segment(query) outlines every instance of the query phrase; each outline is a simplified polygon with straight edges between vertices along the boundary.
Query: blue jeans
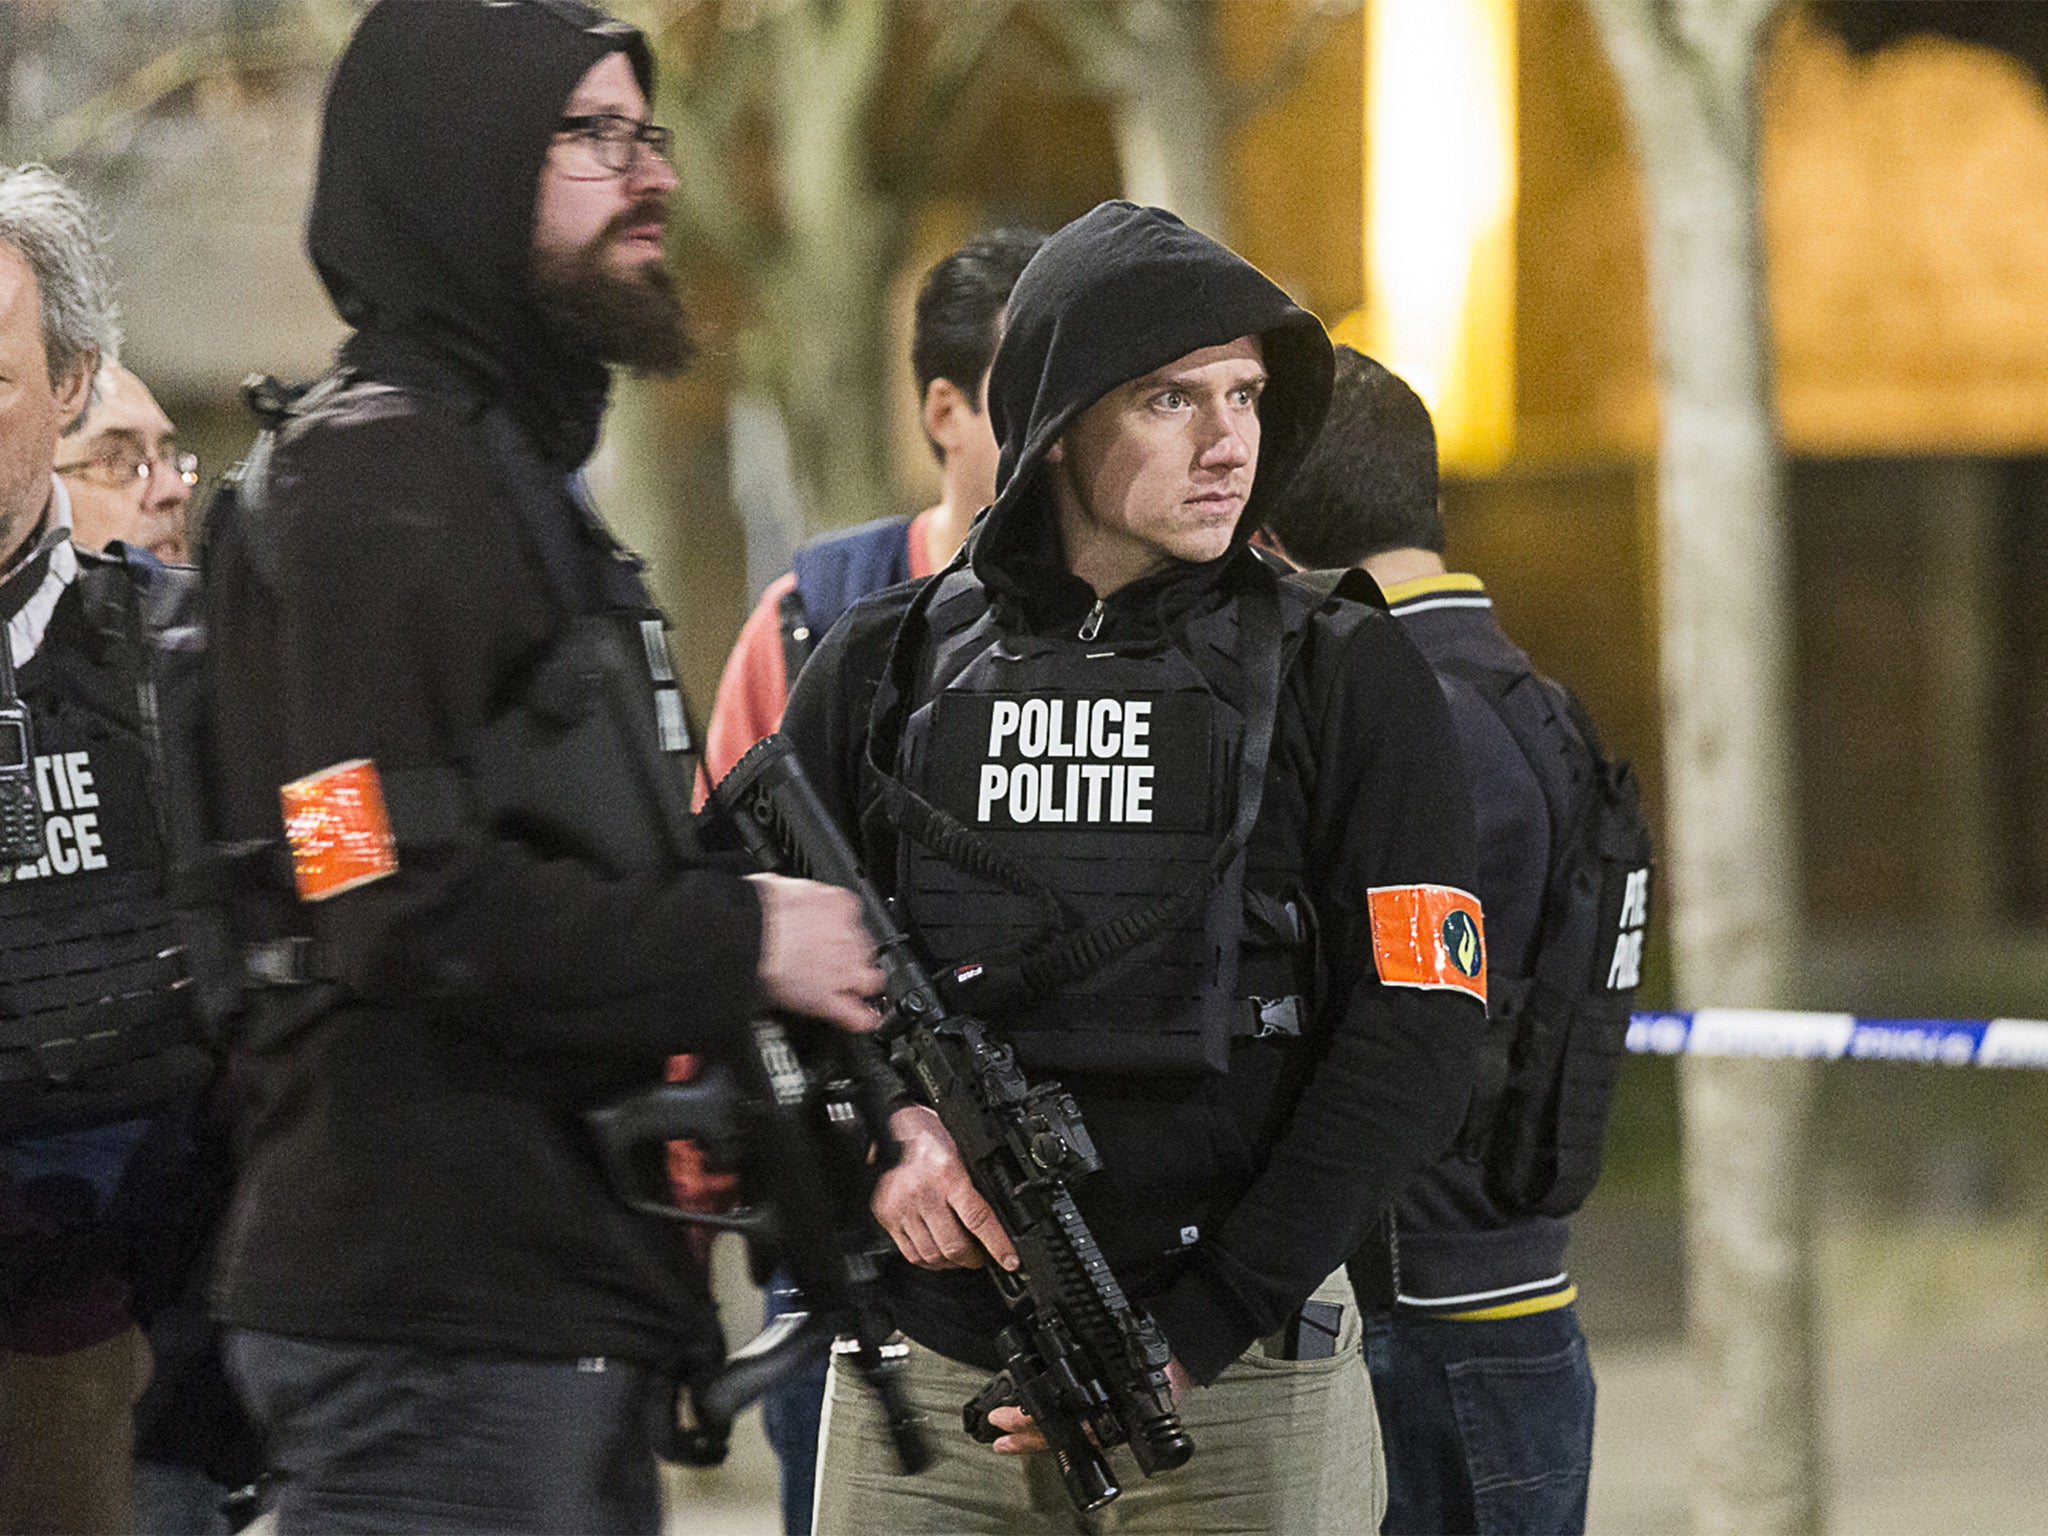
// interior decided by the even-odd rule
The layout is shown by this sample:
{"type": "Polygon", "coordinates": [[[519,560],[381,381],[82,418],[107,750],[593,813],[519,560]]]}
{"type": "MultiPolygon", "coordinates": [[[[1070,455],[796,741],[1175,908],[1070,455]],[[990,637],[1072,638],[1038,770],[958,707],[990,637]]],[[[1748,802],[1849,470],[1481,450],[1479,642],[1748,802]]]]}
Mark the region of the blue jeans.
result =
{"type": "Polygon", "coordinates": [[[237,1329],[226,1338],[228,1367],[270,1447],[278,1532],[365,1533],[626,1533],[655,1536],[660,1526],[659,1488],[649,1423],[667,1389],[655,1373],[621,1360],[542,1360],[436,1351],[407,1346],[351,1345],[237,1329]]]}
{"type": "MultiPolygon", "coordinates": [[[[830,1351],[821,1348],[817,1355],[784,1375],[762,1398],[763,1430],[780,1466],[781,1506],[785,1536],[810,1536],[816,1460],[822,1408],[830,1367],[830,1351]]],[[[792,1288],[787,1273],[777,1270],[765,1295],[764,1324],[802,1305],[801,1294],[792,1288]]]]}
{"type": "Polygon", "coordinates": [[[1481,1322],[1456,1322],[1382,1314],[1366,1319],[1365,1355],[1382,1428],[1389,1488],[1384,1536],[1576,1536],[1585,1529],[1596,1389],[1575,1309],[1569,1307],[1520,1318],[1481,1322]]]}
{"type": "Polygon", "coordinates": [[[231,1491],[215,1483],[199,1468],[179,1464],[138,1458],[134,1468],[133,1529],[141,1536],[231,1536],[231,1525],[221,1506],[231,1491]]]}

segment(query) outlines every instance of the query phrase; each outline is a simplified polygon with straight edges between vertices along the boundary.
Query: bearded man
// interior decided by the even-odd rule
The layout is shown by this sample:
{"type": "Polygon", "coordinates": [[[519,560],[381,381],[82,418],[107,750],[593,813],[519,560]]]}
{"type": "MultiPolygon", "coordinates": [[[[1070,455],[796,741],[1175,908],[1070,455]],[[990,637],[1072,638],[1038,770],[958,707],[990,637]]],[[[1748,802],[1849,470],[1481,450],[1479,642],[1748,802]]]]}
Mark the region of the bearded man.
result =
{"type": "Polygon", "coordinates": [[[338,66],[328,99],[308,245],[321,278],[353,332],[330,375],[286,410],[207,524],[215,832],[242,856],[231,916],[256,988],[238,1041],[252,1095],[239,1183],[221,1242],[216,1300],[238,1384],[267,1431],[281,1530],[655,1531],[660,1519],[648,1414],[672,1408],[676,1379],[716,1363],[720,1342],[703,1275],[677,1228],[629,1211],[609,1194],[580,1112],[659,1077],[669,1054],[725,1050],[757,1007],[777,1006],[864,1030],[879,981],[851,896],[807,882],[710,870],[689,829],[695,754],[664,633],[633,560],[589,507],[578,471],[597,439],[611,365],[673,371],[689,350],[662,252],[673,175],[667,131],[647,121],[653,62],[641,33],[570,0],[385,0],[366,16],[338,66]]]}

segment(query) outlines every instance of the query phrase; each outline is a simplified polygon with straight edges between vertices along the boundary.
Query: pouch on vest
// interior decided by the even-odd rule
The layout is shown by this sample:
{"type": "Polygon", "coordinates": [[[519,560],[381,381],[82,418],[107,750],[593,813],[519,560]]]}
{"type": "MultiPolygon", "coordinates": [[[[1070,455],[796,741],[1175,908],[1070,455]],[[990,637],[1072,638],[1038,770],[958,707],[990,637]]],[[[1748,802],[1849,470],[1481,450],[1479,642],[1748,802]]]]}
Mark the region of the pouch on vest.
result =
{"type": "Polygon", "coordinates": [[[1651,841],[1631,766],[1605,758],[1590,719],[1567,688],[1537,676],[1447,665],[1443,669],[1477,687],[1509,730],[1542,786],[1551,825],[1551,855],[1529,974],[1516,978],[1495,977],[1479,1083],[1460,1145],[1482,1160],[1487,1191],[1505,1210],[1560,1218],[1577,1210],[1595,1187],[1647,931],[1653,862],[1651,841]]]}

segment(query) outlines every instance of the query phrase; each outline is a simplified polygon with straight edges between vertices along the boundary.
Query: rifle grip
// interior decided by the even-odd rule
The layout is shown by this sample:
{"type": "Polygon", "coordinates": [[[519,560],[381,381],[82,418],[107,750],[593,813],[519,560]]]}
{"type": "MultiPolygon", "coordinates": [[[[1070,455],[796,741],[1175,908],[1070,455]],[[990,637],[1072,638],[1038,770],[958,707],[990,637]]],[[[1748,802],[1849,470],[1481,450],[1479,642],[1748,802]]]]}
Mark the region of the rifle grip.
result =
{"type": "Polygon", "coordinates": [[[1019,1406],[1017,1391],[1009,1371],[997,1373],[962,1409],[965,1432],[978,1443],[991,1446],[1004,1432],[990,1423],[988,1415],[998,1407],[1019,1406]]]}

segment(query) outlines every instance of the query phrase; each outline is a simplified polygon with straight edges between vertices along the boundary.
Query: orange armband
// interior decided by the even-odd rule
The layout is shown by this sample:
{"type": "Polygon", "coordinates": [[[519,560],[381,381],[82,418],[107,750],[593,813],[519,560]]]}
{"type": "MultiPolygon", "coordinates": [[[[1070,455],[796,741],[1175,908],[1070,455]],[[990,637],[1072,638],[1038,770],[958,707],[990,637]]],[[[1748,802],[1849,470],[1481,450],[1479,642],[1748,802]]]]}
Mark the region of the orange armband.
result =
{"type": "Polygon", "coordinates": [[[1461,990],[1484,1004],[1487,998],[1487,965],[1481,904],[1474,896],[1456,888],[1436,884],[1373,888],[1368,894],[1374,960],[1379,979],[1386,986],[1461,990]]]}
{"type": "Polygon", "coordinates": [[[297,891],[301,901],[321,901],[397,872],[399,862],[380,780],[373,760],[357,759],[337,764],[281,787],[280,798],[297,891]]]}

